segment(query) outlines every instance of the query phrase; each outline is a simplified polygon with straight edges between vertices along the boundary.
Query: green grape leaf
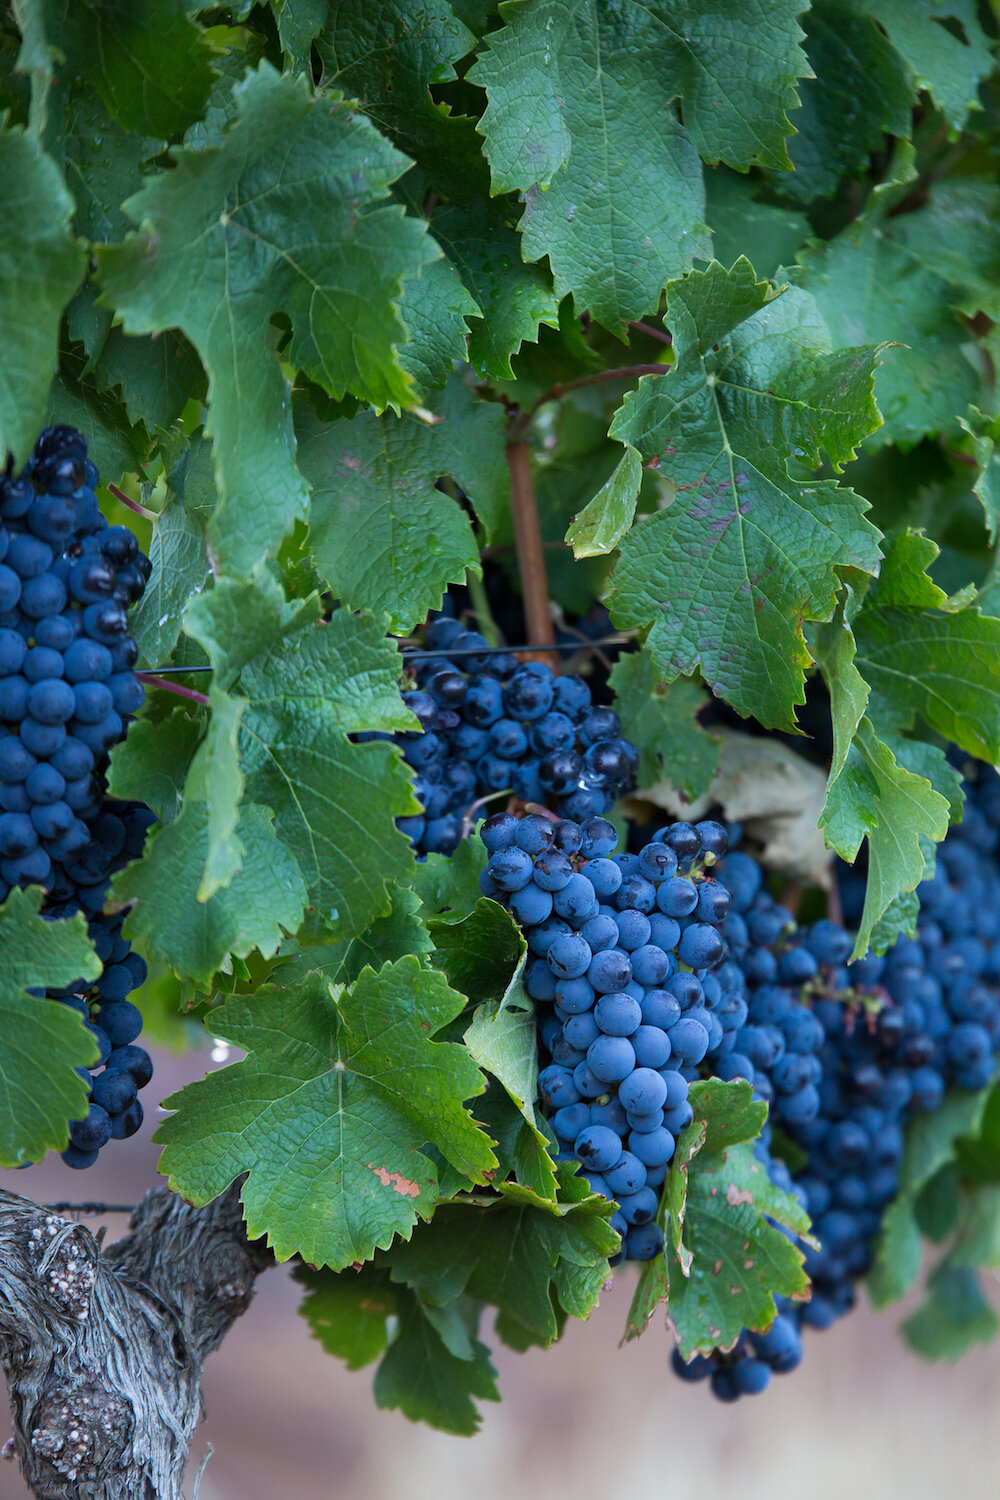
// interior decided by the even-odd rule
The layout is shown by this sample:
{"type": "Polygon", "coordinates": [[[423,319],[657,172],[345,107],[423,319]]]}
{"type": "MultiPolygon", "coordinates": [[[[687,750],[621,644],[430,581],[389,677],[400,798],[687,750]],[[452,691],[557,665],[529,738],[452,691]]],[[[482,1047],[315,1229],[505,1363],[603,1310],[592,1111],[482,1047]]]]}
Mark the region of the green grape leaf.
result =
{"type": "Polygon", "coordinates": [[[904,1336],[911,1349],[929,1360],[945,1359],[954,1361],[964,1356],[976,1343],[991,1343],[1000,1330],[1000,1319],[987,1298],[979,1275],[971,1267],[955,1264],[947,1258],[928,1275],[926,1300],[903,1324],[904,1336]]]}
{"type": "MultiPolygon", "coordinates": [[[[682,1238],[678,1244],[675,1229],[667,1241],[670,1276],[670,1313],[682,1358],[732,1346],[744,1328],[765,1329],[776,1316],[775,1294],[803,1300],[809,1289],[801,1251],[779,1226],[807,1237],[810,1220],[796,1199],[771,1183],[764,1165],[755,1157],[752,1142],[742,1141],[721,1148],[709,1132],[705,1147],[687,1161],[682,1238]]],[[[697,1117],[685,1131],[700,1133],[697,1117]]],[[[683,1153],[686,1143],[683,1135],[677,1149],[683,1153]]]]}
{"type": "Polygon", "coordinates": [[[450,204],[434,212],[430,227],[477,304],[477,315],[470,320],[469,360],[479,374],[512,380],[511,356],[519,351],[523,343],[537,341],[542,324],[556,329],[559,321],[558,301],[549,276],[541,267],[522,263],[517,232],[508,222],[502,205],[478,199],[463,205],[450,204]]]}
{"type": "Polygon", "coordinates": [[[210,48],[203,42],[201,30],[188,16],[188,0],[20,0],[15,10],[20,14],[32,13],[34,46],[44,44],[50,60],[55,56],[97,92],[109,113],[124,129],[163,139],[178,134],[201,115],[214,78],[210,48]]]}
{"type": "Polygon", "coordinates": [[[130,337],[119,328],[112,328],[92,366],[93,378],[99,385],[121,393],[131,422],[142,422],[150,433],[167,430],[180,416],[189,400],[203,398],[205,383],[200,361],[186,338],[172,329],[153,337],[130,337]]]}
{"type": "Polygon", "coordinates": [[[306,1288],[299,1311],[324,1351],[343,1360],[349,1370],[361,1369],[383,1355],[388,1343],[387,1318],[396,1315],[398,1292],[390,1283],[387,1272],[369,1265],[359,1271],[349,1268],[339,1273],[297,1266],[293,1277],[306,1288]]]}
{"type": "Polygon", "coordinates": [[[433,853],[417,864],[410,881],[422,904],[426,918],[437,917],[442,920],[460,921],[472,912],[481,898],[479,879],[488,862],[488,854],[480,838],[475,835],[462,841],[451,856],[433,853]]]}
{"type": "Polygon", "coordinates": [[[679,680],[668,687],[662,683],[651,655],[645,649],[621,655],[609,676],[624,738],[639,746],[638,782],[641,789],[649,789],[665,779],[692,801],[706,794],[718,768],[722,742],[702,728],[697,717],[708,701],[706,693],[693,681],[679,680]]]}
{"type": "MultiPolygon", "coordinates": [[[[742,254],[748,258],[760,276],[776,276],[780,267],[794,260],[795,253],[810,232],[809,220],[802,213],[757,200],[754,195],[760,186],[751,179],[722,168],[707,172],[705,180],[708,222],[711,227],[714,256],[722,265],[732,265],[742,254]]],[[[790,144],[793,151],[798,140],[794,136],[790,144]]]]}
{"type": "Polygon", "coordinates": [[[633,523],[642,477],[642,461],[638,452],[626,444],[624,454],[612,474],[597,493],[574,519],[566,534],[565,541],[573,548],[574,556],[580,558],[606,554],[614,550],[633,523]]]}
{"type": "MultiPolygon", "coordinates": [[[[77,82],[64,89],[63,167],[67,186],[75,200],[74,228],[77,234],[94,243],[107,243],[123,238],[130,222],[120,205],[134,190],[144,164],[164,149],[164,141],[123,127],[107,111],[96,91],[77,82]]],[[[109,327],[111,314],[104,312],[109,327]]]]}
{"type": "Polygon", "coordinates": [[[308,70],[311,65],[311,47],[327,18],[329,0],[272,0],[272,8],[275,14],[281,45],[286,57],[296,70],[308,70]]]}
{"type": "Polygon", "coordinates": [[[477,40],[445,0],[331,0],[315,46],[324,68],[324,86],[337,88],[359,99],[367,115],[407,154],[417,158],[429,181],[441,184],[448,193],[488,193],[488,179],[471,117],[453,114],[447,105],[434,102],[429,89],[456,79],[455,63],[473,50],[477,40]]]}
{"type": "Polygon", "coordinates": [[[926,203],[919,210],[890,218],[883,226],[885,234],[907,255],[959,291],[960,295],[954,302],[969,316],[981,311],[995,320],[1000,314],[1000,190],[994,181],[962,177],[932,184],[926,203]]]}
{"type": "Polygon", "coordinates": [[[683,1241],[692,1163],[697,1171],[716,1163],[729,1148],[757,1138],[766,1118],[766,1106],[754,1100],[744,1082],[724,1083],[718,1079],[696,1082],[688,1095],[695,1115],[679,1138],[662,1193],[657,1221],[670,1248],[642,1265],[626,1324],[625,1341],[633,1340],[643,1334],[659,1303],[668,1299],[670,1287],[669,1254],[676,1258],[676,1272],[683,1276],[690,1275],[693,1257],[683,1241]]]}
{"type": "Polygon", "coordinates": [[[89,456],[98,467],[104,483],[115,482],[130,473],[144,475],[149,446],[148,436],[141,426],[131,424],[121,402],[89,378],[81,378],[82,361],[74,360],[64,349],[59,371],[49,390],[44,424],[67,424],[80,430],[86,440],[89,456]]]}
{"type": "Polygon", "coordinates": [[[250,1238],[264,1235],[280,1261],[298,1252],[310,1264],[340,1268],[367,1259],[434,1212],[438,1173],[425,1148],[432,1145],[472,1183],[482,1183],[496,1162],[488,1140],[461,1102],[483,1091],[483,1077],[461,1045],[433,1041],[433,1034],[457,1015],[464,1002],[439,974],[410,957],[363,974],[349,989],[334,988],[315,975],[296,990],[266,987],[246,998],[234,998],[212,1013],[213,1031],[246,1051],[247,1058],[181,1090],[165,1103],[174,1112],[159,1128],[156,1139],[164,1147],[160,1164],[174,1189],[197,1204],[210,1201],[239,1175],[248,1174],[241,1193],[250,1238]]]}
{"type": "Polygon", "coordinates": [[[187,710],[178,708],[167,719],[157,722],[142,717],[133,723],[126,740],[120,742],[112,750],[109,789],[114,797],[144,802],[154,810],[162,823],[171,823],[181,809],[186,775],[201,740],[204,724],[187,710]]]}
{"type": "Polygon", "coordinates": [[[766,1107],[752,1100],[752,1088],[744,1082],[710,1080],[693,1084],[690,1095],[695,1116],[680,1137],[663,1194],[659,1219],[666,1238],[665,1255],[643,1265],[626,1327],[626,1340],[640,1336],[660,1301],[669,1296],[670,1319],[677,1332],[682,1357],[732,1345],[744,1327],[766,1328],[776,1315],[775,1294],[801,1298],[809,1290],[801,1252],[778,1225],[808,1239],[809,1219],[796,1200],[772,1183],[752,1147],[766,1117],[766,1107]]]}
{"type": "Polygon", "coordinates": [[[957,1091],[947,1095],[941,1108],[933,1113],[916,1115],[908,1128],[903,1159],[900,1167],[898,1195],[886,1212],[873,1267],[868,1279],[869,1291],[875,1308],[882,1308],[904,1296],[916,1282],[922,1261],[922,1244],[914,1210],[916,1198],[936,1174],[954,1158],[959,1140],[976,1133],[986,1107],[988,1092],[973,1094],[957,1091]]]}
{"type": "Polygon", "coordinates": [[[313,488],[310,531],[316,566],[345,607],[389,612],[394,630],[405,633],[437,606],[448,583],[463,581],[467,569],[482,571],[472,525],[459,504],[437,486],[449,474],[482,509],[488,529],[502,503],[499,475],[507,477],[503,451],[503,411],[500,405],[478,401],[456,374],[441,397],[434,399],[436,421],[412,414],[375,413],[369,409],[329,424],[319,421],[305,402],[297,407],[300,467],[313,488]]]}
{"type": "Polygon", "coordinates": [[[964,1181],[973,1184],[1000,1184],[1000,1090],[995,1086],[990,1089],[982,1114],[977,1121],[974,1134],[959,1139],[956,1143],[956,1155],[964,1181]]]}
{"type": "Polygon", "coordinates": [[[695,257],[708,255],[709,237],[704,222],[704,194],[698,152],[670,106],[683,87],[677,71],[663,65],[679,38],[662,17],[666,6],[627,4],[612,14],[561,0],[503,6],[504,28],[489,33],[468,78],[486,89],[490,101],[480,123],[495,193],[520,191],[527,203],[520,225],[524,260],[550,259],[558,299],[572,292],[577,305],[620,336],[628,322],[655,307],[664,282],[684,271],[695,257]]]}
{"type": "Polygon", "coordinates": [[[468,353],[468,318],[478,316],[478,305],[464,285],[458,272],[448,260],[443,258],[424,267],[419,277],[407,279],[398,308],[408,334],[408,341],[398,349],[399,364],[411,376],[419,389],[431,390],[443,387],[457,362],[465,361],[468,353]]]}
{"type": "Polygon", "coordinates": [[[202,528],[180,503],[170,500],[153,523],[149,554],[152,570],[145,592],[130,614],[130,632],[138,645],[141,659],[148,667],[168,662],[180,635],[184,610],[190,599],[199,595],[211,582],[211,571],[202,528]]]}
{"type": "Polygon", "coordinates": [[[197,901],[207,903],[218,891],[227,887],[242,870],[246,851],[237,829],[244,789],[244,780],[239,759],[239,726],[247,701],[222,693],[214,684],[210,690],[210,720],[200,751],[207,810],[208,850],[203,873],[197,892],[197,901]]]}
{"type": "Polygon", "coordinates": [[[993,70],[994,62],[990,41],[979,24],[975,0],[864,0],[865,7],[881,25],[911,71],[914,87],[928,92],[955,132],[962,128],[970,109],[979,109],[978,84],[993,70]],[[957,30],[948,25],[949,21],[958,22],[957,30]]]}
{"type": "Polygon", "coordinates": [[[0,907],[0,949],[4,955],[0,983],[0,1031],[3,1037],[3,1064],[0,1070],[0,1166],[10,1168],[42,1158],[48,1149],[64,1150],[68,1139],[68,1121],[82,1118],[87,1112],[88,1086],[75,1070],[96,1064],[98,1046],[77,1012],[57,1002],[33,997],[27,990],[46,987],[61,988],[80,978],[92,981],[100,975],[102,967],[89,940],[84,916],[48,923],[39,916],[44,893],[36,887],[29,890],[13,889],[0,907]]]}
{"type": "Polygon", "coordinates": [[[979,468],[973,483],[973,489],[983,508],[990,544],[995,545],[1000,533],[1000,454],[997,450],[1000,442],[1000,421],[990,417],[976,407],[970,407],[965,418],[959,417],[959,425],[969,437],[972,454],[979,468]]]}
{"type": "Polygon", "coordinates": [[[801,109],[794,117],[796,132],[788,147],[794,175],[774,174],[772,181],[779,191],[804,204],[835,193],[841,178],[865,168],[870,153],[883,149],[885,132],[902,138],[910,135],[914,89],[905,64],[864,6],[849,0],[818,0],[801,20],[806,34],[806,52],[816,77],[803,81],[800,91],[801,109]]]}
{"type": "Polygon", "coordinates": [[[729,272],[716,263],[668,287],[668,312],[678,361],[668,375],[644,377],[615,416],[610,433],[656,463],[678,489],[672,504],[636,525],[623,542],[608,601],[617,626],[648,628],[647,646],[664,681],[699,668],[713,690],[768,726],[794,727],[794,705],[804,701],[804,668],[812,662],[802,634],[802,621],[830,619],[835,607],[838,565],[876,570],[878,533],[862,515],[868,503],[835,480],[792,479],[787,466],[792,451],[803,465],[818,466],[824,450],[838,469],[879,421],[871,390],[877,350],[847,348],[831,353],[828,334],[810,299],[794,289],[778,297],[770,284],[758,282],[749,263],[741,259],[729,272]]]}
{"type": "Polygon", "coordinates": [[[271,983],[285,986],[297,984],[311,972],[319,972],[331,983],[349,984],[354,982],[367,965],[377,970],[385,964],[410,955],[429,955],[435,946],[420,915],[421,904],[415,892],[406,887],[395,886],[390,890],[391,908],[387,915],[376,918],[362,934],[349,940],[307,947],[284,943],[279,955],[283,961],[269,976],[271,983]]]}
{"type": "Polygon", "coordinates": [[[1000,621],[983,615],[974,607],[955,608],[926,574],[940,550],[930,539],[908,530],[894,537],[879,578],[865,598],[853,621],[857,668],[870,686],[869,715],[882,732],[911,730],[918,716],[944,739],[956,742],[962,750],[994,763],[1000,758],[1000,621]]]}
{"type": "Polygon", "coordinates": [[[279,76],[264,63],[234,87],[238,116],[216,145],[178,151],[173,170],[150,180],[125,206],[142,228],[122,245],[98,251],[105,296],[121,315],[127,333],[152,333],[178,327],[197,349],[206,372],[220,501],[209,533],[219,556],[233,572],[252,573],[306,511],[306,487],[294,464],[287,378],[267,342],[271,314],[284,310],[293,325],[287,357],[338,400],[347,390],[378,405],[410,402],[412,388],[394,353],[407,336],[397,306],[404,282],[437,254],[421,222],[406,218],[401,207],[378,205],[406,163],[347,102],[311,98],[306,81],[279,76]]]}
{"type": "Polygon", "coordinates": [[[412,1421],[422,1421],[457,1436],[474,1436],[482,1420],[473,1399],[500,1401],[489,1349],[477,1340],[468,1340],[468,1353],[456,1354],[435,1325],[440,1321],[415,1297],[402,1294],[398,1299],[398,1328],[374,1378],[374,1394],[379,1409],[398,1409],[412,1421]]]}
{"type": "Polygon", "coordinates": [[[949,1257],[953,1264],[995,1270],[1000,1263],[1000,1188],[994,1185],[985,1185],[977,1188],[958,1202],[958,1235],[949,1257]]]}
{"type": "Polygon", "coordinates": [[[844,767],[828,784],[826,800],[819,824],[831,848],[852,864],[865,837],[869,839],[869,866],[864,908],[853,955],[859,958],[868,949],[875,928],[900,894],[914,891],[928,869],[925,841],[939,842],[949,829],[950,801],[933,787],[929,779],[902,766],[865,714],[857,726],[844,767]]]}
{"type": "Polygon", "coordinates": [[[70,234],[72,201],[52,160],[43,153],[35,136],[0,121],[0,220],[4,225],[0,248],[0,454],[13,453],[18,468],[28,456],[43,422],[58,353],[59,322],[64,308],[80,284],[85,270],[85,250],[70,234]]]}
{"type": "Polygon", "coordinates": [[[315,623],[309,602],[288,606],[278,587],[222,580],[188,606],[184,628],[205,646],[215,670],[214,681],[247,701],[239,727],[240,764],[248,798],[273,810],[277,836],[303,874],[309,891],[311,924],[327,938],[352,938],[391,907],[387,884],[409,879],[414,863],[410,843],[392,820],[418,811],[398,749],[386,743],[349,744],[347,734],[411,728],[414,722],[397,689],[398,659],[394,644],[384,636],[384,621],[337,610],[328,623],[315,623]]]}
{"type": "MultiPolygon", "coordinates": [[[[452,987],[462,993],[473,1005],[499,1001],[505,1006],[521,973],[527,948],[521,930],[511,916],[493,900],[480,898],[471,913],[459,920],[431,920],[429,930],[435,946],[434,964],[446,974],[452,987]]],[[[513,994],[514,1001],[526,1005],[523,995],[513,994]]]]}
{"type": "Polygon", "coordinates": [[[274,955],[284,934],[297,929],[307,900],[305,881],[292,852],[283,845],[275,829],[271,809],[245,801],[240,805],[238,846],[242,863],[213,861],[211,818],[215,810],[206,776],[208,741],[196,757],[187,781],[183,806],[178,816],[149,839],[143,860],[131,864],[114,879],[116,898],[135,903],[126,920],[126,933],[144,953],[162,961],[180,975],[206,983],[230,954],[245,958],[255,947],[265,956],[274,955]],[[216,884],[219,875],[229,876],[224,888],[216,884]],[[201,892],[214,890],[213,894],[202,900],[201,892]]]}
{"type": "Polygon", "coordinates": [[[498,1080],[524,1120],[529,1139],[523,1128],[516,1136],[513,1147],[514,1164],[518,1179],[535,1191],[539,1197],[554,1201],[557,1196],[557,1177],[547,1138],[539,1123],[533,1103],[537,1092],[537,1020],[533,1007],[519,1009],[489,1001],[478,1007],[464,1035],[464,1041],[471,1055],[481,1068],[498,1080]]]}
{"type": "Polygon", "coordinates": [[[412,1287],[425,1303],[441,1306],[463,1293],[498,1308],[498,1332],[505,1338],[505,1328],[533,1344],[549,1347],[560,1332],[559,1308],[577,1318],[588,1317],[608,1276],[607,1258],[619,1247],[619,1237],[607,1221],[614,1209],[609,1201],[591,1193],[585,1183],[562,1176],[563,1198],[554,1205],[515,1183],[501,1184],[497,1203],[484,1211],[481,1207],[442,1204],[432,1222],[406,1243],[397,1243],[385,1257],[394,1281],[412,1287]]]}
{"type": "Polygon", "coordinates": [[[798,258],[802,270],[799,284],[812,295],[837,344],[889,341],[906,347],[890,347],[876,376],[875,392],[885,423],[876,441],[911,443],[928,434],[956,431],[959,413],[977,399],[979,380],[963,349],[969,337],[952,310],[953,297],[947,283],[886,233],[877,217],[855,223],[833,239],[803,250],[798,258]]]}

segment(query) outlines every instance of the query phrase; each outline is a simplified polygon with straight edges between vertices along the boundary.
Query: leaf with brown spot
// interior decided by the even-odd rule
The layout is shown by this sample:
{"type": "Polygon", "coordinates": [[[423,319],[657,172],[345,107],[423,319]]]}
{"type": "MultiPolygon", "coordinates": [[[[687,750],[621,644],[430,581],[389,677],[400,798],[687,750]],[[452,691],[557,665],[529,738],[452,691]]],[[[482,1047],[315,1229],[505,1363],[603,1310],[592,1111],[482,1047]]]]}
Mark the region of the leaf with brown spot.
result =
{"type": "Polygon", "coordinates": [[[174,1188],[199,1203],[210,1201],[239,1174],[247,1173],[242,1192],[250,1238],[265,1234],[279,1261],[299,1252],[305,1260],[338,1268],[369,1258],[433,1213],[439,1193],[441,1158],[452,1167],[461,1185],[481,1184],[497,1163],[489,1139],[462,1103],[484,1091],[484,1078],[463,1044],[434,1041],[420,1022],[440,1032],[463,1010],[464,998],[449,987],[444,976],[411,956],[362,973],[350,987],[331,986],[321,974],[309,974],[297,988],[264,987],[251,996],[233,998],[213,1013],[213,1030],[246,1051],[246,1060],[216,1071],[172,1096],[166,1106],[175,1112],[160,1126],[161,1163],[174,1188]]]}
{"type": "MultiPolygon", "coordinates": [[[[692,1166],[715,1160],[728,1144],[756,1138],[766,1118],[766,1106],[753,1100],[751,1086],[741,1081],[727,1083],[714,1079],[693,1084],[688,1095],[695,1115],[679,1139],[663,1191],[658,1221],[664,1230],[667,1247],[683,1277],[690,1273],[691,1255],[684,1242],[689,1176],[692,1166]]],[[[642,1265],[624,1333],[624,1342],[638,1337],[647,1326],[658,1304],[668,1300],[671,1280],[666,1253],[642,1265]]],[[[718,1190],[714,1183],[709,1190],[712,1197],[718,1190]]]]}

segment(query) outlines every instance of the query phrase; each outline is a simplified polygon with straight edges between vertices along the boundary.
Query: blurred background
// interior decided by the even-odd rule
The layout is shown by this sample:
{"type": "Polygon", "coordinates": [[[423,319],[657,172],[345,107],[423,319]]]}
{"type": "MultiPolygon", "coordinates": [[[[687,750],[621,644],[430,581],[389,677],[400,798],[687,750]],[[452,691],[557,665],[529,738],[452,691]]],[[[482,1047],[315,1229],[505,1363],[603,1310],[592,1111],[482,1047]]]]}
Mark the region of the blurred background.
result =
{"type": "MultiPolygon", "coordinates": [[[[301,1293],[283,1267],[260,1277],[255,1303],[206,1366],[203,1394],[208,1413],[191,1446],[187,1496],[209,1442],[215,1448],[201,1483],[200,1500],[425,1500],[498,1500],[527,1491],[550,1500],[576,1500],[595,1491],[679,1500],[737,1494],[744,1500],[842,1500],[849,1494],[868,1500],[993,1500],[1000,1492],[1000,1345],[978,1349],[957,1366],[927,1365],[906,1350],[897,1335],[898,1312],[876,1317],[865,1303],[827,1333],[806,1333],[806,1360],[796,1373],[775,1379],[766,1395],[724,1407],[702,1386],[683,1385],[668,1369],[669,1339],[659,1318],[636,1345],[617,1348],[632,1289],[628,1272],[586,1324],[570,1321],[566,1336],[553,1350],[517,1355],[495,1345],[503,1403],[485,1405],[482,1432],[473,1439],[446,1437],[374,1408],[370,1370],[350,1374],[314,1342],[296,1311],[301,1293]]],[[[0,1185],[41,1202],[96,1200],[131,1205],[156,1181],[157,1148],[149,1140],[159,1117],[152,1101],[228,1059],[223,1047],[177,1056],[158,1050],[146,1122],[139,1136],[102,1152],[96,1167],[73,1173],[56,1156],[22,1172],[0,1172],[0,1185]]],[[[24,1500],[28,1493],[14,1463],[0,1463],[0,1500],[24,1500]]],[[[93,1230],[106,1221],[110,1239],[126,1231],[126,1216],[85,1220],[93,1230]]],[[[6,1408],[0,1409],[0,1444],[6,1436],[6,1408]]]]}

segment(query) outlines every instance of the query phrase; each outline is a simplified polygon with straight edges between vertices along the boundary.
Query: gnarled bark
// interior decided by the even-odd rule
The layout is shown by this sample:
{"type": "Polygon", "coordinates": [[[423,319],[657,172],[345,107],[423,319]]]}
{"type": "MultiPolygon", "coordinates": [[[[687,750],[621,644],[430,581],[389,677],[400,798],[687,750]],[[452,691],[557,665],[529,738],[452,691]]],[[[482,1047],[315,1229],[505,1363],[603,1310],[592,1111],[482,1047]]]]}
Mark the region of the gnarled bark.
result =
{"type": "Polygon", "coordinates": [[[133,1215],[128,1236],[105,1249],[86,1227],[0,1189],[0,1355],[9,1387],[14,1430],[12,1442],[26,1481],[39,1500],[180,1500],[189,1444],[200,1415],[200,1381],[203,1362],[250,1303],[256,1276],[273,1260],[263,1246],[246,1240],[236,1186],[207,1207],[196,1210],[162,1187],[151,1191],[133,1215]]]}

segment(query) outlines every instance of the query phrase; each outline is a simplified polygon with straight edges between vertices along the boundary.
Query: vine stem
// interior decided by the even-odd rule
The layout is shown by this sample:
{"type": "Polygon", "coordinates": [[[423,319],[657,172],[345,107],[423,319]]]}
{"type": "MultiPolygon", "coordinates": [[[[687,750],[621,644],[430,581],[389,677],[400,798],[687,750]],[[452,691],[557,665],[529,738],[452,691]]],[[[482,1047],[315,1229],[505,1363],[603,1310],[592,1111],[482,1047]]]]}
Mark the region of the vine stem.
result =
{"type": "Polygon", "coordinates": [[[668,374],[671,367],[658,363],[645,363],[599,371],[568,382],[557,382],[534,401],[530,407],[516,416],[511,427],[511,440],[515,442],[519,440],[537,410],[549,401],[562,399],[572,391],[604,383],[637,379],[646,376],[668,374]]]}
{"type": "MultiPolygon", "coordinates": [[[[511,484],[510,497],[518,565],[524,601],[526,632],[529,639],[545,647],[555,645],[555,632],[550,610],[546,568],[528,444],[521,438],[508,444],[506,452],[511,484]]],[[[543,649],[525,654],[526,659],[544,662],[555,670],[559,659],[557,654],[543,649]]]]}
{"type": "Polygon", "coordinates": [[[154,521],[158,519],[157,513],[129,498],[116,484],[108,483],[107,488],[112,495],[127,507],[147,520],[154,521]]]}
{"type": "Polygon", "coordinates": [[[152,674],[140,671],[135,674],[139,680],[151,686],[185,699],[207,706],[211,700],[207,696],[195,690],[152,674]]]}
{"type": "Polygon", "coordinates": [[[672,336],[650,324],[640,321],[632,321],[629,326],[666,345],[672,347],[672,336]]]}
{"type": "Polygon", "coordinates": [[[509,787],[496,792],[487,794],[477,799],[468,806],[463,814],[462,835],[464,840],[470,836],[477,812],[487,806],[490,802],[502,797],[510,797],[511,793],[509,787]]]}

